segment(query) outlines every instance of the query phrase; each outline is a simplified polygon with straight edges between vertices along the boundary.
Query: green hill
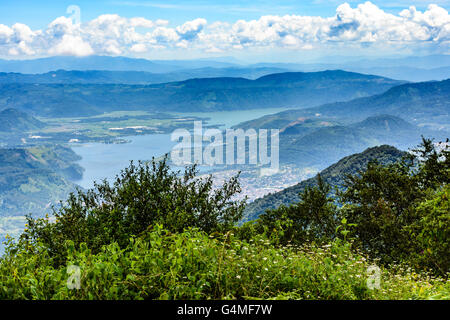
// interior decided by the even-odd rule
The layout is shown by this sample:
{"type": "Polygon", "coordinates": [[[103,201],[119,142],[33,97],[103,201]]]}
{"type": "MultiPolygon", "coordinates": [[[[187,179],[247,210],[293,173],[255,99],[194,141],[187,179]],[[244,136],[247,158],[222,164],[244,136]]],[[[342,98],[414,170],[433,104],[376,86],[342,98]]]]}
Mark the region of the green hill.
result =
{"type": "MultiPolygon", "coordinates": [[[[337,187],[341,186],[346,175],[350,174],[354,174],[366,167],[368,162],[375,159],[381,163],[386,164],[398,161],[405,153],[391,146],[385,145],[370,148],[361,153],[351,155],[344,158],[320,172],[320,174],[324,181],[331,185],[337,187]]],[[[255,219],[267,209],[273,209],[282,205],[286,205],[299,201],[298,194],[307,186],[313,186],[317,182],[315,177],[303,181],[291,187],[285,189],[279,192],[267,195],[248,204],[244,212],[244,220],[247,221],[255,219]]]]}
{"type": "Polygon", "coordinates": [[[39,130],[45,127],[44,123],[29,115],[25,113],[18,110],[11,108],[0,111],[0,132],[26,132],[35,130],[39,130]]]}
{"type": "Polygon", "coordinates": [[[52,204],[57,204],[60,200],[64,200],[70,191],[74,190],[75,185],[68,180],[81,178],[82,172],[82,168],[73,163],[78,157],[72,150],[61,146],[55,147],[37,147],[26,149],[0,149],[0,217],[8,216],[23,215],[30,213],[40,214],[52,204]]]}

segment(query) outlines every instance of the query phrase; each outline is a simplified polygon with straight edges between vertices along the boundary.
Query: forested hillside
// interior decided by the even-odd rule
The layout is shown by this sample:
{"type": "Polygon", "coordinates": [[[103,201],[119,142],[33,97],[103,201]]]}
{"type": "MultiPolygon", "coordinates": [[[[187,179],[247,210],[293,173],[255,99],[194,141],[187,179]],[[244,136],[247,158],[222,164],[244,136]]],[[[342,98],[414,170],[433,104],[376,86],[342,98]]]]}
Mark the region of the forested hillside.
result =
{"type": "MultiPolygon", "coordinates": [[[[370,148],[361,153],[351,155],[344,158],[320,172],[323,181],[333,187],[342,187],[344,182],[345,177],[349,174],[355,174],[364,169],[370,161],[376,160],[383,164],[389,164],[399,161],[406,153],[391,146],[385,145],[371,148],[370,148]]],[[[270,194],[266,196],[248,204],[245,209],[244,214],[244,220],[248,221],[256,219],[259,215],[270,209],[274,209],[282,205],[289,205],[299,201],[299,194],[307,187],[311,187],[317,184],[317,179],[313,177],[276,193],[270,194]]]]}
{"type": "Polygon", "coordinates": [[[64,200],[70,192],[75,190],[75,185],[68,180],[74,179],[80,179],[82,174],[82,168],[73,162],[80,158],[70,149],[59,145],[54,147],[36,147],[25,149],[0,149],[0,217],[19,215],[22,216],[32,213],[37,213],[41,214],[44,209],[49,209],[51,205],[58,204],[60,200],[64,200]]]}

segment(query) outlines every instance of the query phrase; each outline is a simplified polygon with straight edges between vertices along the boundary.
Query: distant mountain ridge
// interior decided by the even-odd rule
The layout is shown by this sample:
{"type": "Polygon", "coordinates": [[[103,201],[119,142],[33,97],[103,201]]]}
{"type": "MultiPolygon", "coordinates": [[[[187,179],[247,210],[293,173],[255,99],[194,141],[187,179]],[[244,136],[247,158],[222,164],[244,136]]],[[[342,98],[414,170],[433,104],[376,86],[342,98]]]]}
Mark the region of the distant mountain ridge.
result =
{"type": "Polygon", "coordinates": [[[234,67],[220,68],[207,67],[203,68],[176,71],[165,73],[154,73],[142,71],[117,71],[95,70],[86,70],[82,71],[78,70],[58,70],[46,73],[36,74],[10,73],[0,72],[0,84],[17,83],[61,84],[123,84],[138,85],[155,84],[188,80],[194,78],[234,77],[240,77],[250,79],[255,79],[268,74],[284,72],[288,70],[277,68],[242,68],[234,67]]]}
{"type": "MultiPolygon", "coordinates": [[[[285,134],[280,136],[280,161],[283,163],[291,163],[301,167],[314,167],[322,168],[327,165],[336,161],[345,156],[377,145],[388,144],[403,149],[409,148],[419,143],[422,135],[433,137],[439,139],[446,139],[448,133],[439,133],[421,129],[409,123],[398,117],[387,115],[380,115],[378,116],[369,117],[361,122],[345,125],[324,125],[308,132],[293,135],[285,134]]],[[[291,130],[297,126],[301,128],[304,123],[300,123],[290,128],[291,130]]]]}
{"type": "Polygon", "coordinates": [[[400,117],[406,120],[416,124],[432,119],[439,123],[447,124],[447,130],[450,130],[450,78],[449,80],[428,82],[403,84],[392,88],[384,93],[369,97],[365,97],[345,102],[338,102],[317,107],[304,111],[308,114],[321,114],[321,116],[330,117],[350,118],[354,121],[361,120],[369,116],[380,114],[388,114],[400,117]]]}
{"type": "Polygon", "coordinates": [[[312,73],[285,73],[269,75],[253,80],[241,78],[204,78],[144,86],[115,84],[96,85],[92,84],[24,84],[16,83],[0,85],[0,105],[9,108],[15,108],[40,116],[73,116],[90,115],[119,110],[176,111],[180,112],[223,111],[277,107],[309,107],[337,101],[343,101],[378,94],[404,82],[373,76],[335,70],[312,73]]]}
{"type": "Polygon", "coordinates": [[[415,125],[422,126],[427,126],[434,130],[443,130],[450,131],[450,79],[449,80],[417,83],[408,83],[393,87],[383,93],[367,97],[359,98],[348,101],[325,104],[321,106],[303,109],[293,109],[255,119],[242,123],[237,126],[244,128],[280,128],[299,118],[305,118],[317,121],[321,119],[324,121],[337,121],[344,124],[348,124],[364,120],[368,117],[384,115],[389,115],[399,117],[415,125]],[[431,127],[430,124],[436,124],[431,127]]]}
{"type": "Polygon", "coordinates": [[[68,70],[97,70],[120,71],[143,71],[157,73],[163,73],[177,71],[188,68],[217,67],[226,67],[235,66],[235,64],[221,61],[207,60],[158,60],[153,61],[145,59],[123,57],[101,56],[75,57],[67,56],[56,56],[43,58],[27,60],[0,60],[0,72],[13,72],[33,74],[40,73],[45,73],[61,69],[68,70]]]}
{"type": "MultiPolygon", "coordinates": [[[[29,74],[41,74],[63,70],[74,70],[85,71],[89,70],[108,71],[139,71],[154,73],[157,80],[151,82],[147,81],[144,83],[153,83],[175,81],[180,81],[196,77],[235,77],[256,78],[262,74],[256,75],[244,71],[236,72],[224,69],[258,69],[263,68],[274,69],[272,73],[285,71],[298,72],[315,72],[330,69],[339,69],[357,73],[372,74],[399,80],[416,81],[444,80],[450,78],[450,55],[431,55],[427,56],[398,57],[379,59],[381,58],[330,57],[321,59],[321,61],[273,63],[269,62],[245,63],[230,57],[220,57],[203,59],[183,60],[152,60],[124,57],[99,56],[79,57],[69,57],[59,56],[27,60],[0,60],[0,72],[11,72],[29,74]],[[213,73],[208,68],[216,69],[213,73]]],[[[136,84],[129,80],[123,83],[136,84]]]]}

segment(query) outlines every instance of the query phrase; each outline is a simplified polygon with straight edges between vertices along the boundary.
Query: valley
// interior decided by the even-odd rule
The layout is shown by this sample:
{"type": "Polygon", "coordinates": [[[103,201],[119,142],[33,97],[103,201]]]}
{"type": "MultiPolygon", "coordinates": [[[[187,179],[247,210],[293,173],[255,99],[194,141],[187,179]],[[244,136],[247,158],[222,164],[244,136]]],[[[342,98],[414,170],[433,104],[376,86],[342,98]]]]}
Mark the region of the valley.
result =
{"type": "MultiPolygon", "coordinates": [[[[76,79],[74,73],[58,71],[56,77],[14,74],[0,75],[0,97],[7,107],[0,111],[0,147],[4,155],[2,166],[6,170],[10,150],[22,154],[23,160],[18,161],[16,167],[29,166],[27,158],[38,161],[21,174],[29,177],[26,182],[3,171],[3,181],[16,181],[3,195],[0,227],[3,237],[7,231],[14,235],[23,226],[25,214],[31,213],[38,217],[51,212],[51,208],[77,187],[88,189],[105,178],[110,181],[133,160],[149,161],[170,152],[177,142],[171,141],[170,133],[177,129],[193,130],[195,121],[202,121],[205,130],[213,128],[221,130],[279,129],[279,148],[280,170],[274,174],[261,176],[260,168],[248,164],[231,166],[199,166],[200,176],[212,175],[215,188],[239,172],[242,192],[233,199],[248,201],[243,221],[252,220],[268,209],[295,202],[296,194],[307,185],[313,185],[315,175],[320,172],[331,186],[339,186],[343,174],[352,173],[366,164],[368,159],[392,159],[399,149],[406,150],[420,142],[422,135],[441,141],[448,137],[449,124],[448,81],[412,84],[385,78],[338,71],[303,73],[295,72],[264,75],[253,80],[240,78],[206,78],[158,84],[115,83],[141,76],[151,82],[150,74],[137,74],[125,72],[81,72],[76,79]],[[41,161],[37,155],[43,154],[60,160],[41,161]],[[68,161],[64,170],[54,166],[55,161],[68,161]],[[51,149],[55,147],[66,154],[63,160],[51,149]],[[50,101],[65,101],[62,109],[50,101]],[[354,153],[355,160],[345,160],[354,153]],[[110,84],[101,83],[107,77],[110,84]],[[10,83],[12,76],[18,83],[10,83]],[[44,91],[44,97],[36,99],[44,91]]],[[[250,152],[246,144],[245,154],[247,160],[250,152]]],[[[173,165],[174,170],[183,169],[173,165]]]]}
{"type": "Polygon", "coordinates": [[[180,0],[154,1],[16,1],[0,1],[0,301],[10,303],[12,314],[17,314],[17,301],[33,301],[30,312],[42,301],[143,301],[129,308],[125,303],[110,303],[95,310],[99,313],[134,310],[140,305],[153,315],[162,310],[163,318],[287,318],[310,307],[313,314],[329,311],[321,300],[333,301],[333,314],[349,315],[348,300],[371,301],[366,313],[386,313],[376,300],[450,300],[450,0],[270,1],[180,0]]]}

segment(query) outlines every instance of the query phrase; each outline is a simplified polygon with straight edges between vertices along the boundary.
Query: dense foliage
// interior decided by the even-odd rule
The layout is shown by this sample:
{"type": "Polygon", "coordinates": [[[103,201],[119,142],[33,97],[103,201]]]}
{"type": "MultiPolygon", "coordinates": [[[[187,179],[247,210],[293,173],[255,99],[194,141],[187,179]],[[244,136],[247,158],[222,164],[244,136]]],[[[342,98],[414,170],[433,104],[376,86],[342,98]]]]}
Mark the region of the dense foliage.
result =
{"type": "Polygon", "coordinates": [[[306,241],[325,242],[338,237],[353,238],[355,247],[358,247],[373,259],[377,259],[385,265],[396,263],[405,262],[419,269],[427,268],[433,273],[445,276],[450,272],[449,227],[450,212],[448,195],[450,178],[450,153],[448,142],[442,145],[442,150],[438,150],[431,140],[423,139],[421,147],[404,156],[402,161],[383,165],[375,160],[369,162],[366,169],[345,178],[343,188],[337,192],[339,209],[332,204],[335,199],[329,197],[330,189],[325,186],[322,178],[318,176],[317,186],[313,187],[306,186],[300,195],[300,202],[268,211],[260,216],[256,223],[256,230],[283,230],[284,238],[282,243],[292,242],[299,243],[306,241]]]}
{"type": "Polygon", "coordinates": [[[83,170],[75,161],[79,160],[79,156],[74,153],[70,148],[59,146],[40,146],[38,147],[6,149],[0,149],[0,217],[24,215],[26,213],[40,213],[48,207],[49,203],[57,204],[59,200],[66,198],[71,191],[75,190],[75,184],[69,180],[81,178],[83,170]]]}
{"type": "Polygon", "coordinates": [[[159,162],[153,159],[151,163],[139,162],[137,166],[132,162],[128,168],[124,169],[112,184],[105,180],[87,192],[80,190],[75,194],[71,194],[66,204],[54,212],[56,223],[43,219],[28,218],[28,229],[23,233],[23,238],[32,242],[41,241],[58,263],[65,259],[65,242],[69,240],[74,242],[77,247],[83,242],[96,253],[105,245],[116,242],[122,247],[127,245],[130,237],[139,235],[157,223],[164,224],[171,232],[181,232],[186,227],[196,227],[208,233],[227,231],[241,218],[245,201],[233,201],[232,198],[240,189],[237,176],[231,179],[221,187],[213,190],[212,176],[203,179],[196,177],[197,171],[195,166],[186,169],[183,176],[179,176],[179,172],[170,171],[166,158],[159,162]]]}

